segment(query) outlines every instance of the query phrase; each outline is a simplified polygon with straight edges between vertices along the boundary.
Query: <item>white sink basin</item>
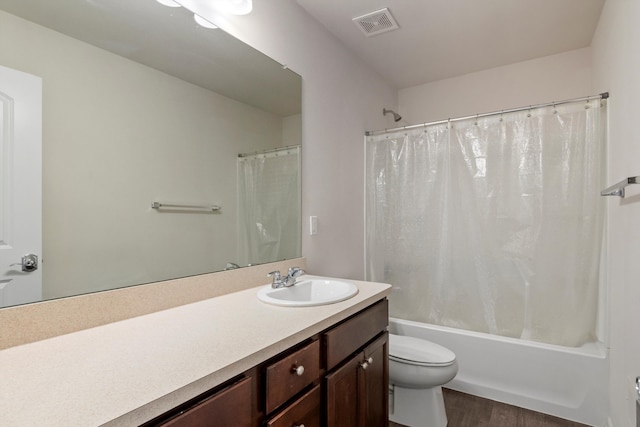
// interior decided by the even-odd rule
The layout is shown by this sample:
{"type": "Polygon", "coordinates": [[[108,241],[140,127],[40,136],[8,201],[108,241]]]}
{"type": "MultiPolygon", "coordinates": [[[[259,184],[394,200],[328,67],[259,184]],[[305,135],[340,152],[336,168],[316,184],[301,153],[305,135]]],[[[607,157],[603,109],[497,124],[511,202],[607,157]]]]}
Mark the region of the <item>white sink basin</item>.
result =
{"type": "Polygon", "coordinates": [[[358,293],[358,287],[353,283],[341,280],[312,278],[301,280],[291,287],[285,287],[274,289],[269,285],[264,287],[259,290],[257,296],[263,302],[274,305],[292,307],[304,307],[324,305],[343,301],[352,297],[358,293]]]}

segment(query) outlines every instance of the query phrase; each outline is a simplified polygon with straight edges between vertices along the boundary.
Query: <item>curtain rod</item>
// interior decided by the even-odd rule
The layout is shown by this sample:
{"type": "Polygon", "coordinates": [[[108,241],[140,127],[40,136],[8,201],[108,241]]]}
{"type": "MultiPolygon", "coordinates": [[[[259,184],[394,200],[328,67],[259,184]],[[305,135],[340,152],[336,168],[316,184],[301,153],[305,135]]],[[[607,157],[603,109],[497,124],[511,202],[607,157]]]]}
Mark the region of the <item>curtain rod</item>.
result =
{"type": "Polygon", "coordinates": [[[297,149],[301,147],[300,145],[291,145],[293,146],[289,146],[271,149],[249,153],[244,153],[240,154],[239,153],[237,157],[241,158],[246,157],[265,154],[291,150],[297,149]]]}
{"type": "Polygon", "coordinates": [[[481,118],[508,113],[523,111],[552,106],[556,106],[564,104],[585,101],[589,101],[595,99],[606,99],[610,96],[608,92],[603,92],[601,94],[553,102],[522,107],[479,114],[468,116],[442,120],[420,124],[410,125],[389,129],[373,131],[366,131],[364,135],[369,136],[376,135],[411,129],[452,122],[460,121],[475,118],[481,118]]]}

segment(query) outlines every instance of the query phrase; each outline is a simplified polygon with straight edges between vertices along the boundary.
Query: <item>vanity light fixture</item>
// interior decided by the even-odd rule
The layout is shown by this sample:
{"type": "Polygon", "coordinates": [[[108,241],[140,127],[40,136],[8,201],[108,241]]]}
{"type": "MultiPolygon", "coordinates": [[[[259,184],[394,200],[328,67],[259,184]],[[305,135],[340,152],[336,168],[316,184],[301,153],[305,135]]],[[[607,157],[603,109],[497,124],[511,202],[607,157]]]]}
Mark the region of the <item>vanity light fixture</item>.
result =
{"type": "Polygon", "coordinates": [[[252,0],[217,0],[216,2],[219,6],[220,9],[231,14],[236,15],[244,15],[249,14],[252,10],[252,0]]]}
{"type": "Polygon", "coordinates": [[[173,0],[155,0],[159,3],[165,6],[172,7],[181,7],[181,5],[177,3],[173,0]]]}
{"type": "MultiPolygon", "coordinates": [[[[230,14],[237,15],[244,15],[249,14],[252,10],[252,0],[213,0],[212,2],[215,8],[222,12],[226,12],[230,14]]],[[[156,0],[157,2],[166,6],[173,7],[180,7],[182,6],[173,0],[156,0]]]]}
{"type": "MultiPolygon", "coordinates": [[[[220,12],[224,12],[235,15],[244,15],[249,14],[252,10],[252,0],[213,0],[214,7],[220,12]]],[[[196,14],[194,14],[194,19],[197,24],[203,28],[214,29],[219,28],[216,25],[196,14]]],[[[173,0],[155,0],[159,3],[165,6],[172,7],[181,7],[180,4],[173,0]]]]}

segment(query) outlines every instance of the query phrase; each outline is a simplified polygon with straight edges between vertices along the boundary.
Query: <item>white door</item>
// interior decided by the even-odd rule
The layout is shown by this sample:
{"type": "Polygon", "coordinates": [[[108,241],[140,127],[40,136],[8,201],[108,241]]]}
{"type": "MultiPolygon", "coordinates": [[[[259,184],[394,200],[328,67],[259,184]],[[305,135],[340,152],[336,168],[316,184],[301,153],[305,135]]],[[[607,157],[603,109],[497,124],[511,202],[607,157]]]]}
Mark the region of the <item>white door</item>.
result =
{"type": "Polygon", "coordinates": [[[42,78],[0,66],[0,307],[39,301],[42,299],[42,273],[40,259],[42,250],[41,177],[42,158],[41,154],[42,136],[42,78]],[[37,265],[33,263],[37,256],[37,265]]]}

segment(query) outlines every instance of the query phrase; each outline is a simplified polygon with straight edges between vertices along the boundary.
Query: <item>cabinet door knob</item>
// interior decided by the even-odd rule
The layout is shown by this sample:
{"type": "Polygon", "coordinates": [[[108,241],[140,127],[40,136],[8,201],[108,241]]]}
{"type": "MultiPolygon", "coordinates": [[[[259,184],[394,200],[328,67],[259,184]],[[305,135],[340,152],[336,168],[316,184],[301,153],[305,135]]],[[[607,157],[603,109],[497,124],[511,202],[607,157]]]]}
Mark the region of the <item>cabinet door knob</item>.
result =
{"type": "Polygon", "coordinates": [[[303,365],[295,367],[292,368],[292,373],[294,373],[298,376],[302,376],[304,372],[305,369],[303,365]]]}
{"type": "Polygon", "coordinates": [[[303,424],[296,424],[292,427],[305,427],[305,425],[303,424]]]}
{"type": "Polygon", "coordinates": [[[363,370],[366,370],[373,362],[374,361],[372,357],[368,357],[370,358],[365,359],[365,361],[359,364],[363,370]]]}

